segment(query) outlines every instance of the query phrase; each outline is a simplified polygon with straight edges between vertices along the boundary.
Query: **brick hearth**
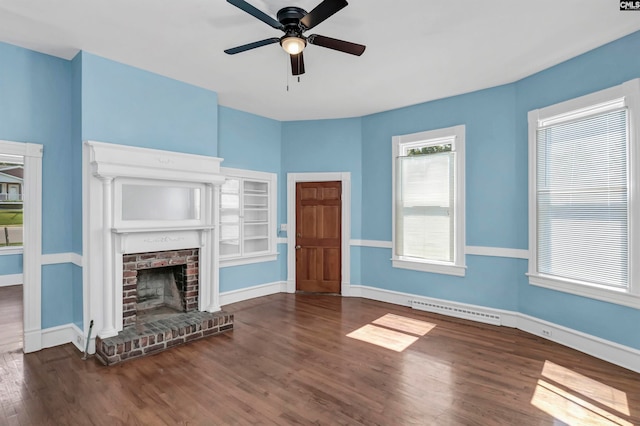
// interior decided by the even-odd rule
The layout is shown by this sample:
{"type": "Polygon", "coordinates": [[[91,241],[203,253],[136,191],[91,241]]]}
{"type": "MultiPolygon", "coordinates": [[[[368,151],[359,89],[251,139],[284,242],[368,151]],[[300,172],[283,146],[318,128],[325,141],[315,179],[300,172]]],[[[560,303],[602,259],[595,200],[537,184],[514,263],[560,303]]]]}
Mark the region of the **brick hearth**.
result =
{"type": "Polygon", "coordinates": [[[96,357],[106,365],[112,365],[127,360],[157,353],[177,345],[205,337],[222,333],[233,329],[234,315],[223,312],[211,313],[207,312],[193,311],[194,312],[172,314],[166,318],[126,328],[116,336],[104,339],[96,337],[96,357]]]}

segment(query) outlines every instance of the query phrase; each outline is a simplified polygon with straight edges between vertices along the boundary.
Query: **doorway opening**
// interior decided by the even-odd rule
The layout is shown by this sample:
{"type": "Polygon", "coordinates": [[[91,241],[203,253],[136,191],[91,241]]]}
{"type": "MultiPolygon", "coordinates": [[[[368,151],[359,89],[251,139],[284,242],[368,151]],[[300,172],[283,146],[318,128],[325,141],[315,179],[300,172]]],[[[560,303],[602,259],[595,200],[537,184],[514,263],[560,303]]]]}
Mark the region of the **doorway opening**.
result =
{"type": "MultiPolygon", "coordinates": [[[[287,241],[288,247],[287,264],[288,268],[287,285],[287,292],[294,293],[298,290],[316,292],[330,292],[346,296],[350,296],[350,259],[351,177],[349,172],[328,172],[324,173],[288,173],[287,178],[287,241]],[[317,229],[313,231],[313,225],[307,226],[301,222],[318,215],[318,209],[310,207],[305,215],[296,218],[297,194],[297,187],[299,183],[315,183],[322,187],[325,182],[330,186],[333,181],[334,189],[315,190],[315,194],[321,193],[320,198],[335,198],[332,202],[333,206],[324,206],[320,209],[325,209],[338,229],[336,236],[335,229],[330,233],[332,237],[330,242],[333,246],[324,251],[326,241],[315,242],[319,246],[313,247],[313,242],[306,239],[312,233],[318,234],[317,229]],[[311,282],[304,282],[302,289],[297,286],[299,268],[303,270],[301,276],[312,271],[315,275],[311,282]],[[329,291],[325,285],[335,281],[338,285],[329,291]],[[304,288],[307,283],[317,288],[304,288]],[[315,271],[308,270],[313,263],[315,271]],[[320,262],[319,251],[323,251],[320,262]],[[302,253],[298,261],[298,252],[302,253]]],[[[305,196],[313,198],[314,190],[309,190],[305,196]]],[[[324,235],[324,229],[319,235],[324,235]]]]}
{"type": "Polygon", "coordinates": [[[23,273],[22,269],[23,243],[23,227],[24,160],[24,156],[0,153],[0,262],[7,273],[0,276],[0,354],[19,351],[23,350],[23,273]]]}

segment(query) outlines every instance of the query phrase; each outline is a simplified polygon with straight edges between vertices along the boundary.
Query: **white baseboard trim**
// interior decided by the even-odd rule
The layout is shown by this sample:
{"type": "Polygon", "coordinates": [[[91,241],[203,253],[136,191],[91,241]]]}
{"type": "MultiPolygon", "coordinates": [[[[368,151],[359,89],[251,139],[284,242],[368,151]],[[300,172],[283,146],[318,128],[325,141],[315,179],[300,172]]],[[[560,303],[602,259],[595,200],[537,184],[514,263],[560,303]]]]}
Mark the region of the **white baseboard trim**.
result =
{"type": "Polygon", "coordinates": [[[82,333],[78,327],[75,324],[72,323],[49,328],[41,330],[42,342],[42,349],[62,345],[68,343],[72,343],[81,350],[82,342],[83,340],[82,333]]]}
{"type": "Polygon", "coordinates": [[[42,333],[40,329],[35,330],[25,330],[24,334],[23,347],[23,352],[28,353],[39,351],[43,348],[42,343],[42,333]]]}
{"type": "MultiPolygon", "coordinates": [[[[414,306],[419,309],[459,318],[519,329],[526,332],[558,343],[636,372],[640,373],[640,350],[629,347],[524,314],[516,312],[444,300],[360,285],[351,285],[343,283],[343,289],[347,290],[343,296],[348,297],[360,297],[410,307],[414,306]]],[[[80,351],[84,351],[85,339],[81,330],[73,323],[46,329],[25,332],[24,352],[31,352],[72,342],[80,351]]],[[[220,293],[221,306],[268,295],[288,292],[288,282],[281,281],[220,293]]]]}
{"type": "Polygon", "coordinates": [[[24,345],[23,349],[25,353],[29,353],[38,351],[42,349],[53,347],[69,343],[73,343],[79,350],[83,351],[85,349],[82,346],[84,340],[82,332],[75,324],[71,323],[40,330],[42,329],[27,331],[24,334],[24,345]]]}
{"type": "Polygon", "coordinates": [[[60,264],[65,263],[71,263],[79,267],[83,267],[83,256],[79,254],[71,252],[66,253],[44,254],[41,257],[41,264],[44,265],[60,264]]]}
{"type": "Polygon", "coordinates": [[[269,283],[251,287],[220,293],[220,305],[222,306],[242,301],[264,296],[283,292],[283,293],[287,291],[287,283],[283,281],[279,282],[269,283]]]}
{"type": "Polygon", "coordinates": [[[350,289],[351,297],[360,297],[409,307],[411,306],[411,295],[404,293],[398,292],[377,288],[359,285],[355,285],[351,284],[350,289]]]}
{"type": "Polygon", "coordinates": [[[497,325],[516,328],[526,332],[558,343],[636,372],[640,373],[640,350],[629,347],[524,314],[516,312],[431,298],[360,285],[351,285],[351,297],[361,297],[404,306],[411,306],[417,302],[420,309],[449,316],[497,325]]]}
{"type": "Polygon", "coordinates": [[[575,330],[523,314],[519,314],[518,323],[517,328],[521,330],[547,339],[593,356],[636,372],[640,373],[640,350],[639,350],[600,338],[575,330]]]}
{"type": "Polygon", "coordinates": [[[76,347],[79,351],[84,352],[85,346],[86,341],[82,331],[76,324],[71,324],[71,326],[73,330],[74,338],[73,336],[72,342],[76,347]]]}
{"type": "Polygon", "coordinates": [[[23,274],[13,274],[9,275],[0,275],[0,287],[19,285],[23,283],[23,274]]]}

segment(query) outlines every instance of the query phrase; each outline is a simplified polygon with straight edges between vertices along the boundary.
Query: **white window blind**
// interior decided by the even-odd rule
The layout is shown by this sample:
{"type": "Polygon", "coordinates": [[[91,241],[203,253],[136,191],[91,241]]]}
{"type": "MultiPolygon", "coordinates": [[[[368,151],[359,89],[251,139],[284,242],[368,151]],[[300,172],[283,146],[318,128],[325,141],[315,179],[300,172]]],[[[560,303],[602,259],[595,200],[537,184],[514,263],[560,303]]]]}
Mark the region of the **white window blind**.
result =
{"type": "Polygon", "coordinates": [[[610,104],[606,113],[592,107],[588,113],[568,115],[541,124],[537,131],[537,162],[536,179],[537,261],[538,273],[572,281],[626,290],[629,285],[629,251],[628,126],[627,109],[622,107],[612,109],[610,104]]]}
{"type": "Polygon", "coordinates": [[[455,159],[455,152],[441,152],[437,153],[398,157],[396,167],[396,218],[396,255],[398,256],[447,262],[454,262],[454,227],[455,177],[454,171],[455,159]]]}
{"type": "Polygon", "coordinates": [[[465,239],[464,203],[465,199],[464,177],[465,125],[432,130],[393,137],[392,151],[393,155],[392,216],[393,223],[392,232],[392,267],[425,272],[453,275],[463,277],[466,273],[464,249],[465,239]]]}

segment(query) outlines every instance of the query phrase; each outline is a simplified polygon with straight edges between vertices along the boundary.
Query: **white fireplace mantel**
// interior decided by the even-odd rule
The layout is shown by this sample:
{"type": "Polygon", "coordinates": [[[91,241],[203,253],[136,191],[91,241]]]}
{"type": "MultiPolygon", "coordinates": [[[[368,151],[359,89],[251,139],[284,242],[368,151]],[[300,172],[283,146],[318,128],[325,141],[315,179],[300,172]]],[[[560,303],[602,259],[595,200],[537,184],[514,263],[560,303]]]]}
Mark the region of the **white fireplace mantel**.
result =
{"type": "MultiPolygon", "coordinates": [[[[85,141],[83,153],[83,229],[85,265],[83,272],[84,322],[86,335],[90,321],[94,322],[93,334],[105,338],[117,335],[122,329],[122,256],[129,253],[194,248],[199,248],[199,310],[213,312],[220,310],[219,299],[218,264],[218,209],[219,185],[224,182],[224,176],[220,174],[220,158],[97,142],[85,141]],[[145,195],[125,198],[124,185],[141,186],[146,191],[145,185],[160,192],[169,187],[194,195],[193,217],[175,218],[169,214],[165,217],[150,208],[150,218],[126,217],[127,205],[139,204],[145,195]]],[[[90,344],[90,353],[95,349],[94,336],[90,344]]],[[[167,212],[172,210],[170,204],[165,203],[167,212]]]]}

